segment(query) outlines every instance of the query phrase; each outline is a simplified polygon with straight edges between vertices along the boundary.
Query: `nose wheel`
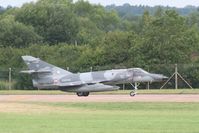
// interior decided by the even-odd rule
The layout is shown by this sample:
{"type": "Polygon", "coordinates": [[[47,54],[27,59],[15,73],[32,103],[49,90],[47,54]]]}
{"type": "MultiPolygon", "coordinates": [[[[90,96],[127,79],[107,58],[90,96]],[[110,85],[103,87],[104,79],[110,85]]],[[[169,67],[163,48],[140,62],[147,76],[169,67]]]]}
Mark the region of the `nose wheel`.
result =
{"type": "Polygon", "coordinates": [[[130,91],[130,96],[133,97],[137,94],[135,93],[137,92],[133,91],[131,93],[130,91]]]}
{"type": "Polygon", "coordinates": [[[133,91],[130,92],[130,96],[133,97],[137,94],[138,87],[140,84],[136,82],[135,85],[131,83],[130,83],[133,88],[134,88],[133,91]]]}

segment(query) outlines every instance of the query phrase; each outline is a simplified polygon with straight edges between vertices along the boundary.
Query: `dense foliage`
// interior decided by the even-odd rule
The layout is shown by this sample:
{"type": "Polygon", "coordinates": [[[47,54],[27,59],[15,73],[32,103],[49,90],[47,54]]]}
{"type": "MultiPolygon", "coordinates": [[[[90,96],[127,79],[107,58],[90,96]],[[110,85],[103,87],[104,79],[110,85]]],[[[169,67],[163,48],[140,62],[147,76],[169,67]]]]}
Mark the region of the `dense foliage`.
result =
{"type": "MultiPolygon", "coordinates": [[[[142,67],[147,70],[149,69],[154,72],[161,72],[167,75],[171,74],[171,70],[168,70],[168,64],[173,64],[177,63],[184,64],[199,63],[198,55],[199,41],[199,12],[196,10],[192,13],[186,16],[180,15],[174,10],[167,9],[162,7],[149,8],[155,10],[152,12],[145,10],[139,17],[132,12],[131,17],[125,17],[112,8],[108,10],[104,7],[100,5],[93,5],[87,2],[81,0],[75,3],[69,0],[39,0],[38,2],[25,4],[20,8],[10,8],[0,14],[0,67],[2,70],[11,67],[15,73],[13,75],[16,79],[18,88],[26,88],[27,84],[23,81],[30,81],[30,79],[21,75],[17,74],[25,66],[21,59],[21,55],[30,55],[38,57],[51,63],[64,68],[69,67],[72,72],[76,72],[89,71],[91,66],[95,70],[132,67],[142,67]]],[[[183,72],[194,82],[191,82],[194,87],[199,87],[197,86],[199,71],[187,69],[183,72]]]]}

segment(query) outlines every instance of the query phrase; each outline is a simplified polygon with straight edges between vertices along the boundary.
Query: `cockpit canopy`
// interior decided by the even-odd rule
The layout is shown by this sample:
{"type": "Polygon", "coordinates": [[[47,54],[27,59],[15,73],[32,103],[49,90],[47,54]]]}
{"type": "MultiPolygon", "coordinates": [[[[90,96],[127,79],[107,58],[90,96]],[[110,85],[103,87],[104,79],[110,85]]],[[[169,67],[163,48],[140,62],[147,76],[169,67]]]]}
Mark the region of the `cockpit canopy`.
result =
{"type": "Polygon", "coordinates": [[[140,68],[130,68],[129,71],[131,71],[135,73],[139,73],[148,74],[150,73],[140,68]]]}

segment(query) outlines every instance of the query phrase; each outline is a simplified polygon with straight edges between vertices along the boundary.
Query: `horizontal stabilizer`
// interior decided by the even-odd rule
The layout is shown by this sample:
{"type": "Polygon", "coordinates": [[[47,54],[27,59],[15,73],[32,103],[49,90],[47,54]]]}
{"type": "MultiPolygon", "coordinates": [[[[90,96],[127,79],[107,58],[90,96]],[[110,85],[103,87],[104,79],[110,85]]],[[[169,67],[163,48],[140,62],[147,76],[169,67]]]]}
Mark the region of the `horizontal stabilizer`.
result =
{"type": "Polygon", "coordinates": [[[39,73],[51,73],[51,71],[47,70],[37,70],[39,71],[31,70],[23,70],[25,71],[20,71],[20,73],[30,74],[39,73]]]}

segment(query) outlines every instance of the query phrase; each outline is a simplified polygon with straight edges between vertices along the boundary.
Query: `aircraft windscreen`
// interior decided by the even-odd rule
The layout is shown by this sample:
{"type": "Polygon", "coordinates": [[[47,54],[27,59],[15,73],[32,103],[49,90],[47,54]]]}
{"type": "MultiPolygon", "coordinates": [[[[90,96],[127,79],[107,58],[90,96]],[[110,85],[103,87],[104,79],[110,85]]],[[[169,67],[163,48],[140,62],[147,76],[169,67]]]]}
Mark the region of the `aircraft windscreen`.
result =
{"type": "Polygon", "coordinates": [[[148,74],[148,72],[142,69],[140,69],[143,73],[148,74]]]}

